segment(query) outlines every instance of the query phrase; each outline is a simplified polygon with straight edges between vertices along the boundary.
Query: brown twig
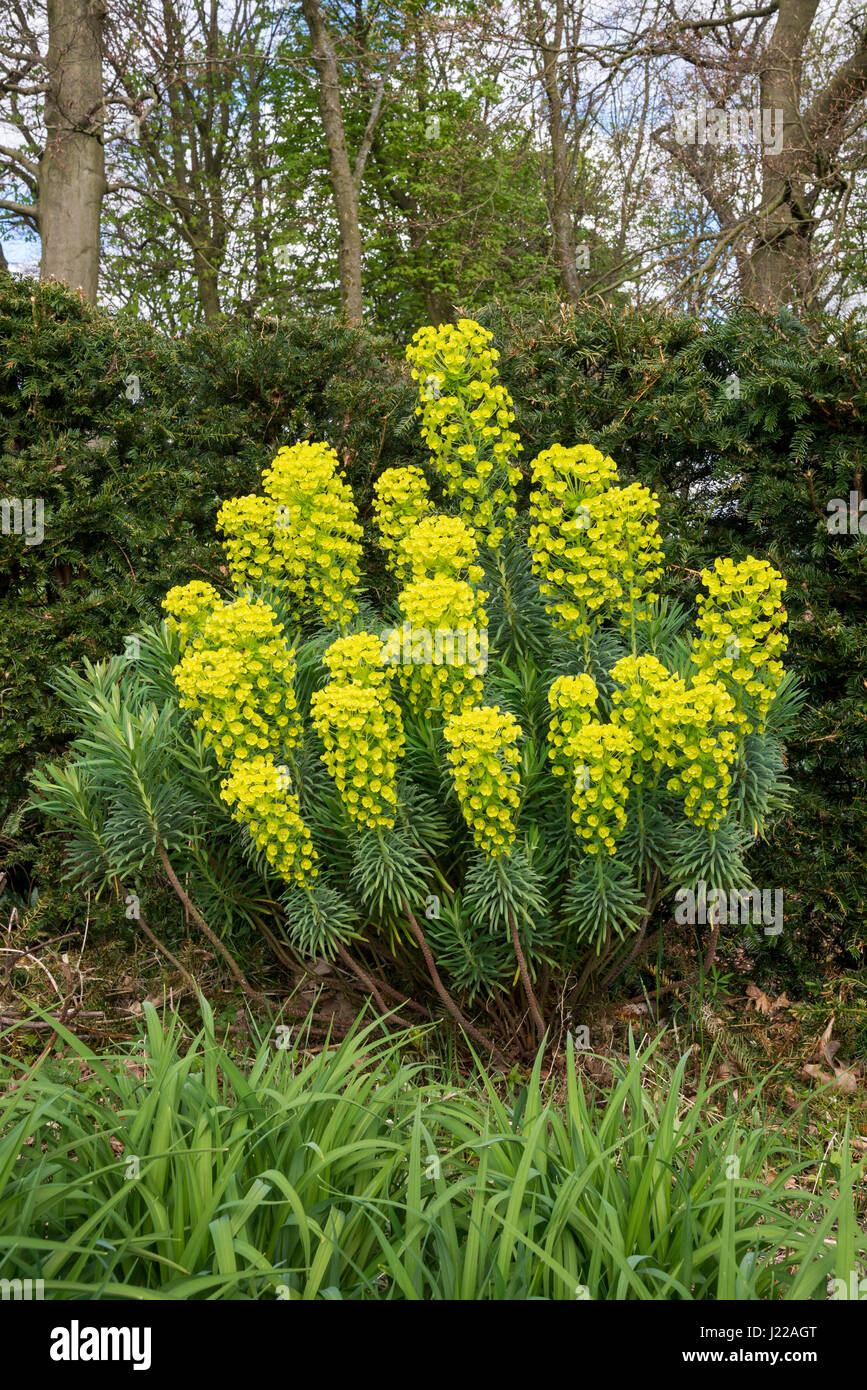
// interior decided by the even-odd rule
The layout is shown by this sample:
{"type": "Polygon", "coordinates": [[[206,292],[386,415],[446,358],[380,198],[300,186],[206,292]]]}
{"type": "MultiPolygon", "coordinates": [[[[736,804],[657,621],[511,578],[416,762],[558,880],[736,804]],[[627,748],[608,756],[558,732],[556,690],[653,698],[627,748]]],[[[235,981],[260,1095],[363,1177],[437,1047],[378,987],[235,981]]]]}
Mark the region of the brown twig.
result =
{"type": "Polygon", "coordinates": [[[652,913],[655,888],[659,870],[655,868],[647,889],[645,900],[645,911],[638,937],[623,964],[615,969],[606,977],[601,986],[603,990],[609,987],[613,980],[625,972],[637,956],[644,942],[652,913]]]}
{"type": "Polygon", "coordinates": [[[344,964],[365,986],[372,995],[382,1015],[388,1013],[388,1008],[375,981],[354,959],[342,944],[338,942],[337,949],[339,957],[344,964]]]}
{"type": "MultiPolygon", "coordinates": [[[[709,971],[715,959],[717,944],[721,925],[718,912],[714,907],[714,920],[712,933],[702,965],[688,976],[681,980],[666,985],[656,990],[655,994],[657,998],[669,993],[693,984],[709,971]]],[[[643,1003],[643,996],[638,996],[627,1002],[636,1003],[643,1003]]]]}
{"type": "Polygon", "coordinates": [[[373,995],[382,1013],[390,1012],[382,996],[387,994],[396,1000],[401,1006],[411,1009],[430,1021],[430,1013],[409,997],[365,971],[343,946],[338,944],[338,954],[347,966],[364,984],[373,995]]]}
{"type": "Polygon", "coordinates": [[[267,1004],[265,997],[250,986],[235,959],[213,931],[193,903],[177,876],[161,841],[157,839],[156,846],[159,857],[171,885],[186,910],[217,952],[222,956],[235,980],[246,995],[261,1004],[267,1004]]]}
{"type": "MultiPolygon", "coordinates": [[[[137,922],[146,936],[159,952],[167,958],[191,988],[197,998],[201,989],[192,975],[155,933],[145,919],[138,908],[137,922]]],[[[119,884],[121,896],[126,902],[127,895],[123,884],[119,884]]]]}
{"type": "Polygon", "coordinates": [[[379,986],[383,993],[396,1000],[403,1006],[418,1014],[425,1019],[431,1022],[431,1016],[429,1011],[415,1000],[399,991],[380,979],[379,986]]]}
{"type": "Polygon", "coordinates": [[[535,1023],[538,1042],[542,1044],[547,1030],[532,985],[526,961],[520,942],[516,921],[513,913],[509,911],[508,916],[510,925],[512,942],[518,963],[524,990],[530,1011],[535,1023]]]}
{"type": "Polygon", "coordinates": [[[437,970],[429,946],[419,925],[408,904],[404,901],[404,908],[409,924],[422,952],[426,966],[434,987],[449,1013],[462,1030],[476,1040],[479,1044],[490,1052],[501,1066],[508,1068],[510,1063],[500,1050],[465,1018],[445,988],[437,970]]]}

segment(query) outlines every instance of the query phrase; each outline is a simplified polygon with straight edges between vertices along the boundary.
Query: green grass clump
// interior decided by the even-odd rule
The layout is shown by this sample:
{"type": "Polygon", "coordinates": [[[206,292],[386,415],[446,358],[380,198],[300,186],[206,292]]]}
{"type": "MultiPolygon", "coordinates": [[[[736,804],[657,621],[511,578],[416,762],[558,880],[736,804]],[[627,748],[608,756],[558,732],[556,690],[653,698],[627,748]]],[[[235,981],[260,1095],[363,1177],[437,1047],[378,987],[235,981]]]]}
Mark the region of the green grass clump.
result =
{"type": "Polygon", "coordinates": [[[43,1279],[47,1299],[190,1299],[825,1299],[828,1280],[862,1268],[866,1240],[855,1219],[858,1173],[841,1143],[837,1184],[815,1195],[804,1175],[812,1160],[766,1122],[760,1086],[736,1100],[705,1073],[694,1096],[684,1094],[685,1057],[672,1069],[654,1044],[613,1067],[611,1091],[595,1104],[568,1053],[563,1098],[541,1080],[541,1057],[526,1083],[516,1089],[481,1072],[474,1082],[441,1079],[402,1057],[406,1039],[377,1036],[373,1023],[312,1056],[270,1037],[242,1064],[215,1040],[212,1015],[203,1003],[204,1028],[193,1038],[148,1006],[143,1039],[119,1055],[101,1058],[64,1029],[61,1037],[84,1066],[78,1084],[55,1080],[43,1060],[29,1075],[10,1061],[0,1065],[0,1277],[43,1279]]]}

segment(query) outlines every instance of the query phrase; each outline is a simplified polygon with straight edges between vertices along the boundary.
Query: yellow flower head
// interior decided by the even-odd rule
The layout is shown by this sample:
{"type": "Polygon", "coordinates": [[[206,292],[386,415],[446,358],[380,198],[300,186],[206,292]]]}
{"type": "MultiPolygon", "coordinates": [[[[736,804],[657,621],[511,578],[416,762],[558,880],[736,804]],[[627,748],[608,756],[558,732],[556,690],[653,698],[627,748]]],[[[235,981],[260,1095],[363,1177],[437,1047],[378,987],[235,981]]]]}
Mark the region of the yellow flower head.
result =
{"type": "Polygon", "coordinates": [[[735,705],[734,722],[741,737],[764,730],[767,712],[782,679],[784,667],[781,658],[789,642],[783,630],[787,616],[781,600],[787,582],[773,566],[752,556],[739,563],[726,559],[716,559],[713,570],[702,570],[702,579],[709,593],[699,596],[697,625],[700,634],[693,642],[691,659],[696,668],[695,683],[720,681],[728,691],[735,705]]]}
{"type": "Polygon", "coordinates": [[[264,582],[280,584],[286,568],[286,556],[277,544],[278,525],[282,518],[271,499],[252,495],[230,499],[222,504],[217,517],[217,529],[225,533],[224,546],[233,583],[239,588],[247,586],[254,588],[264,582]]]}
{"type": "Polygon", "coordinates": [[[654,785],[663,766],[670,764],[678,735],[684,721],[684,703],[687,692],[686,684],[677,674],[670,671],[655,657],[649,654],[638,657],[627,656],[616,663],[610,672],[616,683],[613,695],[612,722],[628,728],[636,742],[636,758],[633,782],[654,785]]]}
{"type": "Polygon", "coordinates": [[[397,548],[397,574],[416,580],[439,576],[465,580],[473,586],[479,586],[484,578],[484,571],[480,564],[475,536],[460,518],[441,515],[433,515],[419,521],[403,538],[397,548]]]}
{"type": "Polygon", "coordinates": [[[283,585],[299,604],[312,603],[326,626],[344,625],[359,611],[353,595],[359,583],[362,533],[350,487],[338,475],[339,461],[335,452],[328,444],[302,443],[280,449],[271,466],[263,472],[263,485],[277,512],[275,544],[283,562],[283,585]]]}
{"type": "Polygon", "coordinates": [[[287,882],[294,882],[303,887],[309,885],[318,873],[317,857],[308,829],[301,816],[299,802],[292,789],[287,769],[276,765],[269,757],[257,755],[249,758],[236,760],[221,786],[221,797],[232,809],[233,818],[248,827],[254,843],[272,866],[287,882]]]}
{"type": "Polygon", "coordinates": [[[633,631],[635,622],[647,616],[648,606],[657,596],[650,588],[662,572],[661,546],[656,519],[659,499],[638,483],[622,488],[608,485],[617,476],[614,461],[587,445],[568,450],[556,445],[534,461],[530,511],[531,523],[529,538],[533,564],[548,611],[556,625],[574,637],[586,639],[614,608],[623,624],[633,631]]]}
{"type": "Polygon", "coordinates": [[[384,688],[336,678],[314,693],[311,703],[311,719],[324,747],[322,758],[335,783],[344,806],[351,819],[362,829],[387,829],[394,825],[397,802],[397,763],[403,754],[405,741],[399,707],[384,688]]]}
{"type": "Polygon", "coordinates": [[[727,815],[734,769],[738,757],[734,702],[722,683],[709,680],[695,683],[684,692],[680,706],[679,721],[672,729],[672,740],[665,758],[675,775],[666,782],[668,790],[684,797],[684,814],[697,825],[712,831],[717,829],[727,815]]]}
{"type": "Polygon", "coordinates": [[[193,581],[183,586],[176,586],[169,590],[164,599],[162,606],[168,615],[168,626],[178,632],[182,648],[201,631],[202,625],[211,611],[220,605],[222,601],[216,589],[208,583],[200,581],[193,581]]]}
{"type": "Polygon", "coordinates": [[[405,352],[419,387],[420,402],[416,413],[422,417],[422,434],[432,452],[434,465],[444,481],[448,494],[459,502],[463,519],[470,528],[484,535],[488,547],[497,549],[516,516],[515,487],[522,474],[513,461],[522,447],[515,432],[508,427],[515,418],[511,396],[501,384],[496,384],[498,352],[489,346],[493,335],[472,320],[462,319],[455,324],[421,328],[405,352]]]}
{"type": "Polygon", "coordinates": [[[409,665],[402,646],[399,656],[399,678],[412,708],[423,715],[436,708],[446,715],[482,700],[483,676],[487,661],[487,614],[482,605],[487,597],[486,592],[476,592],[466,581],[439,576],[412,583],[402,590],[398,600],[409,636],[409,665]]]}
{"type": "Polygon", "coordinates": [[[173,674],[181,696],[181,707],[191,709],[221,765],[227,766],[233,759],[268,752],[279,756],[300,744],[302,732],[294,691],[295,652],[289,647],[276,614],[264,603],[239,598],[235,603],[217,606],[204,617],[195,640],[189,644],[173,674]]]}
{"type": "Polygon", "coordinates": [[[626,824],[627,815],[626,806],[637,745],[628,729],[616,724],[604,724],[594,720],[586,723],[570,740],[569,752],[573,767],[571,820],[587,854],[604,852],[613,855],[616,851],[616,840],[626,824]]]}
{"type": "Polygon", "coordinates": [[[413,466],[385,469],[374,484],[374,511],[383,549],[389,564],[402,580],[408,576],[401,572],[398,551],[402,542],[424,518],[432,514],[433,506],[426,481],[421,470],[413,466]]]}
{"type": "Polygon", "coordinates": [[[552,683],[548,693],[548,701],[552,714],[549,730],[549,755],[554,775],[570,779],[574,772],[574,760],[571,750],[573,738],[596,714],[598,691],[596,684],[588,675],[561,676],[552,683]]]}
{"type": "Polygon", "coordinates": [[[452,716],[445,722],[444,731],[452,777],[464,817],[477,847],[487,856],[494,858],[508,852],[515,839],[517,818],[520,801],[520,780],[518,746],[521,730],[513,716],[494,706],[470,708],[452,716]]]}

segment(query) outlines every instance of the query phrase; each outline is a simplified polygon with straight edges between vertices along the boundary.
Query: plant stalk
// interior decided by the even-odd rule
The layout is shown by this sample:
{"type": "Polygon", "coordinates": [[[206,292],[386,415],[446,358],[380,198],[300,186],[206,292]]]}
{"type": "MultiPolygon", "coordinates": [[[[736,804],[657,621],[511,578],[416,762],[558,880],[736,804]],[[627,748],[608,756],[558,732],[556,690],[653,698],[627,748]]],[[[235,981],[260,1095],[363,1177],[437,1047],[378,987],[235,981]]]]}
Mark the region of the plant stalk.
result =
{"type": "Polygon", "coordinates": [[[511,1065],[500,1050],[465,1018],[447,991],[436,968],[430,948],[418,923],[406,900],[404,906],[408,921],[421,950],[433,985],[446,1008],[459,1027],[491,1053],[500,1065],[507,1068],[511,1065]]]}

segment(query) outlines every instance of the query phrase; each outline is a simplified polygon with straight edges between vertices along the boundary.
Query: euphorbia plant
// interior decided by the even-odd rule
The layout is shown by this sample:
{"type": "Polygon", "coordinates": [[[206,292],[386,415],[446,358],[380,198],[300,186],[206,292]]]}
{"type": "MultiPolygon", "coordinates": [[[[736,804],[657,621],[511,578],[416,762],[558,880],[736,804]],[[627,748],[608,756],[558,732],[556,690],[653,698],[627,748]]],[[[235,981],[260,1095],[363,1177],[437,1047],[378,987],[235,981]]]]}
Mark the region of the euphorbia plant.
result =
{"type": "MultiPolygon", "coordinates": [[[[445,1006],[463,1023],[478,995],[530,1010],[540,1033],[545,1026],[543,976],[574,973],[586,989],[618,973],[665,896],[703,881],[724,890],[749,887],[744,851],[785,795],[781,734],[797,703],[780,661],[785,647],[782,577],[764,560],[719,561],[707,572],[694,631],[686,607],[658,595],[665,562],[656,495],[639,483],[621,484],[615,462],[588,445],[548,448],[529,465],[529,508],[518,501],[524,481],[511,399],[497,380],[496,353],[481,326],[463,321],[418,333],[407,353],[419,391],[418,413],[431,454],[431,479],[414,467],[385,470],[375,482],[374,534],[388,579],[365,592],[361,525],[333,449],[307,441],[282,449],[263,475],[263,494],[227,501],[218,516],[233,590],[227,595],[198,581],[169,592],[163,631],[145,633],[143,661],[123,674],[124,696],[138,710],[169,705],[172,753],[159,775],[194,786],[230,865],[243,854],[266,902],[279,902],[286,936],[306,956],[342,957],[371,987],[401,997],[379,977],[396,956],[404,983],[422,960],[445,1006]]],[[[205,875],[200,829],[174,825],[167,830],[195,898],[205,876],[212,914],[221,873],[212,864],[205,875]]],[[[56,811],[65,770],[49,769],[39,783],[56,811]]],[[[140,859],[110,864],[114,875],[141,872],[140,859]]],[[[81,779],[96,777],[79,743],[81,779]]]]}

